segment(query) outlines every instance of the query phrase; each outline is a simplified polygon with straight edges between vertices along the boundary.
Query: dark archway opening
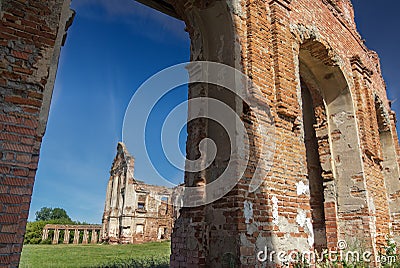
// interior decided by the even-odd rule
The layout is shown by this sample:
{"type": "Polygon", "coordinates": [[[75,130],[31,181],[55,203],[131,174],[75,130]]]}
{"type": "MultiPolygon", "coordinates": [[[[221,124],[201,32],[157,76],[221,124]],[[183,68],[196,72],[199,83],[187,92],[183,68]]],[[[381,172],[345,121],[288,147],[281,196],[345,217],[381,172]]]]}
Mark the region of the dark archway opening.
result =
{"type": "Polygon", "coordinates": [[[306,149],[307,169],[310,191],[310,202],[313,226],[314,238],[314,247],[319,251],[327,247],[326,230],[324,206],[324,192],[322,172],[323,172],[321,165],[316,132],[314,126],[316,124],[316,120],[312,96],[306,84],[301,80],[302,105],[304,130],[304,141],[306,149]]]}

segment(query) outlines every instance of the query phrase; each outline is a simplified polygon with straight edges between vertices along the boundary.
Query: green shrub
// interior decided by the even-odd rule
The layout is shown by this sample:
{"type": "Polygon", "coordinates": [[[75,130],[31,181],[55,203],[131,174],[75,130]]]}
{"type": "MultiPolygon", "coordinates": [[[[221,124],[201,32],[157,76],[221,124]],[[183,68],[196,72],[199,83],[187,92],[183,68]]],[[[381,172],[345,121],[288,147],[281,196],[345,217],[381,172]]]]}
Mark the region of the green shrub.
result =
{"type": "Polygon", "coordinates": [[[45,221],[37,221],[35,222],[28,222],[27,224],[26,231],[24,239],[24,244],[38,244],[41,242],[42,238],[42,233],[44,226],[48,223],[45,221]]]}

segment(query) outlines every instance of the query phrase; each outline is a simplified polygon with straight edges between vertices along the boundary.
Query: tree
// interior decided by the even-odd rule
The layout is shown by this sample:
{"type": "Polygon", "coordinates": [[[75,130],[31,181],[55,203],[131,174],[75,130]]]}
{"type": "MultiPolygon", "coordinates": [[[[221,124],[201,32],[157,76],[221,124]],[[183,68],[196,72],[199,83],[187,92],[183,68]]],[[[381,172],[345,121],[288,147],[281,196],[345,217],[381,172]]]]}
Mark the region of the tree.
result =
{"type": "Polygon", "coordinates": [[[47,207],[42,207],[40,210],[35,213],[36,219],[36,221],[43,221],[50,220],[52,211],[52,209],[47,207]]]}
{"type": "Polygon", "coordinates": [[[54,208],[42,207],[40,210],[35,213],[36,217],[36,221],[46,221],[60,219],[64,219],[70,221],[71,221],[71,218],[70,218],[65,210],[61,208],[54,208]]]}
{"type": "Polygon", "coordinates": [[[51,220],[52,218],[52,220],[59,219],[64,219],[71,220],[69,216],[68,216],[66,211],[64,209],[60,208],[54,208],[52,212],[51,220]]]}

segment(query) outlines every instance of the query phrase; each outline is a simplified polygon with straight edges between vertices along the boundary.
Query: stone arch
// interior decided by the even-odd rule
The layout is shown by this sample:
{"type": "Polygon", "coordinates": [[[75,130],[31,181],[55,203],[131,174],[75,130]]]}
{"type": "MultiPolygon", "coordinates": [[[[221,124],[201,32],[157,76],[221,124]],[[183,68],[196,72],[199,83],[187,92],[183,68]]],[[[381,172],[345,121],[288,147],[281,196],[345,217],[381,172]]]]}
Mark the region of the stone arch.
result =
{"type": "MultiPolygon", "coordinates": [[[[314,89],[311,93],[317,96],[313,96],[314,113],[320,124],[313,125],[318,143],[318,153],[313,156],[318,156],[321,167],[321,173],[316,184],[318,185],[317,190],[323,188],[323,200],[319,200],[318,209],[323,211],[325,218],[326,242],[328,248],[336,247],[338,239],[349,239],[354,235],[359,239],[370,241],[371,237],[365,237],[363,228],[363,223],[368,220],[368,208],[362,158],[354,104],[349,85],[340,67],[340,60],[335,57],[333,51],[322,43],[313,39],[308,39],[301,43],[299,50],[299,73],[301,78],[308,87],[314,89]],[[319,97],[323,99],[323,105],[316,106],[319,97]],[[354,217],[354,214],[367,215],[364,217],[354,217]],[[318,115],[317,107],[320,111],[318,115]]],[[[313,195],[313,188],[310,183],[311,198],[313,195]]],[[[369,230],[364,232],[368,234],[369,230]]],[[[322,211],[318,213],[322,215],[322,211]]]]}
{"type": "Polygon", "coordinates": [[[375,95],[374,99],[377,123],[379,132],[380,147],[382,162],[382,171],[386,186],[387,191],[392,224],[392,230],[397,238],[399,233],[398,220],[400,213],[400,185],[399,183],[400,173],[397,154],[394,141],[389,114],[383,102],[378,95],[375,95]]]}
{"type": "Polygon", "coordinates": [[[209,1],[202,4],[196,3],[197,4],[184,0],[179,0],[173,3],[173,4],[177,12],[185,23],[191,40],[191,61],[202,60],[215,61],[229,65],[234,67],[235,58],[235,54],[233,53],[238,45],[235,38],[236,34],[233,21],[232,13],[227,3],[223,1],[209,1]]]}

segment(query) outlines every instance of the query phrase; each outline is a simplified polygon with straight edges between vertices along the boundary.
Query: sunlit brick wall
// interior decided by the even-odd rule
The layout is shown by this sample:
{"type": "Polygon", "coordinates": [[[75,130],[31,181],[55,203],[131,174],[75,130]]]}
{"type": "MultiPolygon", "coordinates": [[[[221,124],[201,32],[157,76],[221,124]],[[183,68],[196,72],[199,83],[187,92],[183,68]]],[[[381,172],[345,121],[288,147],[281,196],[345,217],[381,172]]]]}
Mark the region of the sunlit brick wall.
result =
{"type": "Polygon", "coordinates": [[[2,0],[0,9],[1,13],[0,30],[0,171],[0,267],[18,267],[29,209],[34,181],[38,163],[41,143],[45,128],[58,59],[59,52],[66,25],[66,17],[70,17],[71,13],[65,14],[64,0],[38,1],[22,1],[2,0]]]}

